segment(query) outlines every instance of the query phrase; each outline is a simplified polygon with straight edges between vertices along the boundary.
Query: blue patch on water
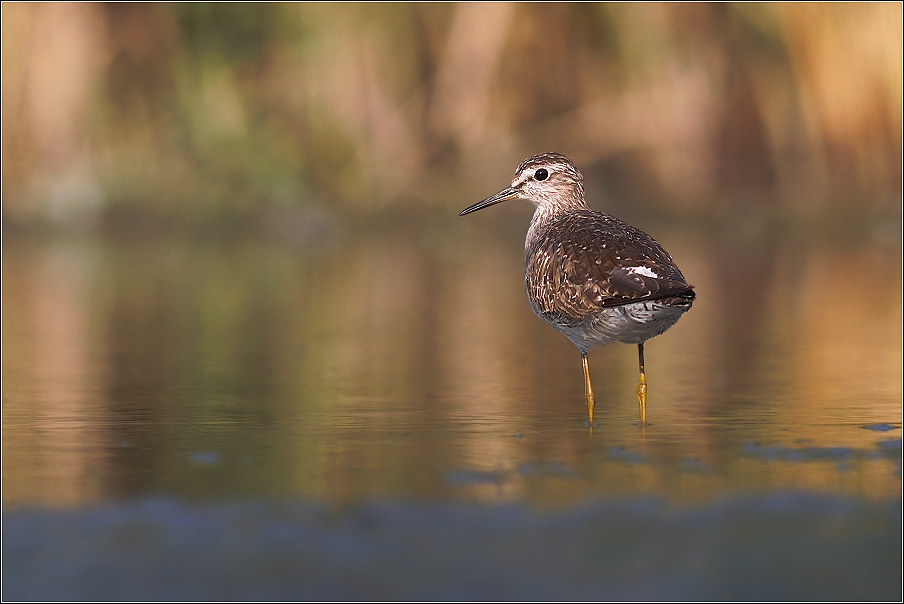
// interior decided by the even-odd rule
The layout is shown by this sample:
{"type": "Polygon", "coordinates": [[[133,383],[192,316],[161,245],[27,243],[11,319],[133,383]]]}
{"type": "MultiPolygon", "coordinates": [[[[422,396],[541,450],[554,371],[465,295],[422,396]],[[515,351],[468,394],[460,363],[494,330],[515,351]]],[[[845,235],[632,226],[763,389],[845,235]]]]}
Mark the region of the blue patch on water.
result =
{"type": "Polygon", "coordinates": [[[877,423],[864,426],[861,428],[877,432],[885,432],[893,430],[899,429],[899,427],[884,423],[877,423]]]}
{"type": "Polygon", "coordinates": [[[505,481],[507,477],[504,473],[496,471],[462,470],[455,470],[446,473],[446,481],[450,484],[458,486],[462,486],[482,484],[499,484],[505,481]]]}
{"type": "Polygon", "coordinates": [[[551,512],[510,505],[495,506],[375,502],[344,512],[309,503],[223,503],[196,505],[165,501],[139,501],[79,510],[3,510],[3,599],[20,601],[219,600],[365,600],[377,595],[386,600],[686,600],[901,601],[901,500],[877,502],[802,493],[778,493],[767,496],[737,497],[687,509],[645,500],[604,501],[551,512]]]}
{"type": "Polygon", "coordinates": [[[571,476],[575,475],[575,471],[567,467],[564,463],[556,461],[547,463],[538,462],[526,463],[519,465],[517,471],[520,476],[541,476],[545,475],[562,476],[571,476]]]}
{"type": "Polygon", "coordinates": [[[901,458],[902,454],[902,439],[880,441],[877,446],[881,455],[890,458],[901,458]]]}
{"type": "Polygon", "coordinates": [[[572,472],[571,470],[567,468],[563,462],[554,461],[547,464],[547,471],[554,474],[564,474],[572,472]]]}
{"type": "Polygon", "coordinates": [[[216,464],[219,460],[219,454],[214,452],[207,452],[201,451],[190,454],[188,458],[191,462],[200,465],[209,465],[216,464]]]}
{"type": "Polygon", "coordinates": [[[627,451],[620,447],[616,446],[613,446],[608,449],[608,458],[613,460],[620,461],[634,465],[643,464],[645,459],[642,453],[631,451],[627,451]]]}
{"type": "Polygon", "coordinates": [[[707,473],[711,472],[711,468],[707,465],[701,462],[696,458],[685,458],[682,465],[682,469],[686,471],[699,472],[707,473]]]}
{"type": "Polygon", "coordinates": [[[774,461],[778,460],[796,462],[819,461],[835,461],[839,463],[851,461],[856,452],[850,447],[810,447],[795,449],[776,446],[761,446],[756,443],[748,442],[743,445],[742,453],[748,456],[761,458],[767,461],[774,461]]]}

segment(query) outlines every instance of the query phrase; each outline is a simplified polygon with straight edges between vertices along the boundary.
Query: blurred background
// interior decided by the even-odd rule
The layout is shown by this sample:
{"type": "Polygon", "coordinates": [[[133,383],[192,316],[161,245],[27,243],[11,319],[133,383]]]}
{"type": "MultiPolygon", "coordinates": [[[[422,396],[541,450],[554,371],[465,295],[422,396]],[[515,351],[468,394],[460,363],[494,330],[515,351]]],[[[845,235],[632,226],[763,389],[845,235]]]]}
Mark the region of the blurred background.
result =
{"type": "Polygon", "coordinates": [[[900,468],[874,450],[881,435],[862,425],[901,426],[901,303],[902,17],[896,4],[17,4],[3,3],[3,502],[71,505],[151,492],[210,495],[285,493],[337,500],[388,496],[534,500],[564,503],[596,495],[657,493],[694,502],[734,489],[811,488],[881,498],[900,489],[900,468]],[[522,246],[531,206],[515,202],[463,219],[456,212],[506,186],[522,158],[549,149],[571,155],[586,176],[589,202],[649,231],[669,249],[700,296],[692,312],[648,349],[652,417],[660,428],[640,441],[633,426],[636,362],[630,346],[602,349],[590,355],[605,425],[594,442],[586,441],[579,356],[569,342],[533,316],[523,298],[522,246]],[[813,465],[751,472],[751,444],[817,448],[813,465]],[[583,478],[566,488],[515,471],[529,463],[562,463],[583,478]],[[673,469],[691,463],[722,468],[704,480],[672,481],[673,469]],[[840,460],[862,473],[846,481],[829,446],[853,447],[840,460]],[[635,466],[607,449],[615,445],[656,464],[635,466]]]}
{"type": "Polygon", "coordinates": [[[249,228],[308,206],[330,212],[370,215],[393,207],[455,209],[504,184],[522,158],[539,151],[558,150],[571,156],[586,174],[600,173],[613,194],[673,212],[714,212],[738,205],[807,216],[829,213],[901,215],[902,16],[895,4],[526,4],[276,4],[257,6],[246,4],[11,4],[3,6],[3,222],[6,229],[43,224],[59,226],[190,225],[207,229],[249,228]]]}

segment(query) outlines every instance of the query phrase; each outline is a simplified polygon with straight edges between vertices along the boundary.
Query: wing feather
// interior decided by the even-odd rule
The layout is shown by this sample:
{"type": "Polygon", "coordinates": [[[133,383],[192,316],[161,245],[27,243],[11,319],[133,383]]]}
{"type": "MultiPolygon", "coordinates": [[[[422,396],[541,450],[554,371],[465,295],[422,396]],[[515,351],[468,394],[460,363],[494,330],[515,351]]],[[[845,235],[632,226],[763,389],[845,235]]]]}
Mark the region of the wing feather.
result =
{"type": "Polygon", "coordinates": [[[585,210],[567,214],[541,230],[528,246],[525,257],[526,269],[525,283],[530,304],[538,314],[566,320],[578,321],[604,307],[621,305],[644,300],[678,297],[693,298],[693,291],[667,252],[649,235],[611,216],[593,211],[585,210]]]}

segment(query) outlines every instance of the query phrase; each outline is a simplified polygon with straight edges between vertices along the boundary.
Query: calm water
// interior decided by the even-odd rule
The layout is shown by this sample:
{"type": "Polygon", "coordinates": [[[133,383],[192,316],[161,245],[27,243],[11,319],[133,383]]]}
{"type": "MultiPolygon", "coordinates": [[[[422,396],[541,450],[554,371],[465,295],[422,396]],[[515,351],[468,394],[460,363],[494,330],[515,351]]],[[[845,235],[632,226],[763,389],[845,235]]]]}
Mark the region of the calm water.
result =
{"type": "Polygon", "coordinates": [[[642,434],[636,424],[636,348],[624,345],[595,349],[590,356],[599,425],[588,435],[579,353],[568,340],[531,314],[522,289],[522,250],[529,210],[515,206],[460,219],[454,215],[354,226],[316,214],[262,234],[231,239],[153,235],[54,238],[7,235],[3,243],[3,510],[40,506],[69,508],[145,496],[190,500],[299,499],[341,504],[373,500],[525,502],[543,507],[648,494],[679,504],[703,503],[729,495],[799,490],[873,500],[897,499],[901,495],[902,318],[900,234],[879,223],[846,229],[774,224],[750,216],[706,223],[634,220],[668,248],[698,293],[698,301],[673,329],[647,344],[650,427],[642,434]]]}

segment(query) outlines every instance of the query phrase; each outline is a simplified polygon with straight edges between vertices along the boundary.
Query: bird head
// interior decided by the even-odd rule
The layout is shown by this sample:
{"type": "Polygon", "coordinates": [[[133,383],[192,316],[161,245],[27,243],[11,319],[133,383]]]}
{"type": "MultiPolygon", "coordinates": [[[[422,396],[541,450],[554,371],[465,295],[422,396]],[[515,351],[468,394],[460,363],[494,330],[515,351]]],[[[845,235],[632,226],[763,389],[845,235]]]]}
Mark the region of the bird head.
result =
{"type": "Polygon", "coordinates": [[[463,210],[460,215],[464,215],[512,199],[521,199],[529,201],[540,210],[553,212],[587,208],[584,198],[583,177],[573,163],[564,155],[557,153],[545,153],[529,157],[520,164],[510,186],[495,194],[463,210]]]}

